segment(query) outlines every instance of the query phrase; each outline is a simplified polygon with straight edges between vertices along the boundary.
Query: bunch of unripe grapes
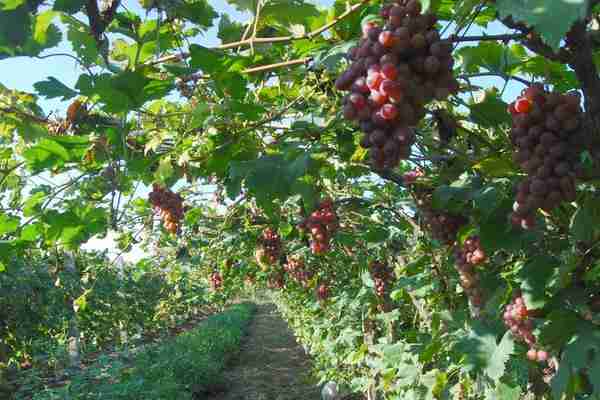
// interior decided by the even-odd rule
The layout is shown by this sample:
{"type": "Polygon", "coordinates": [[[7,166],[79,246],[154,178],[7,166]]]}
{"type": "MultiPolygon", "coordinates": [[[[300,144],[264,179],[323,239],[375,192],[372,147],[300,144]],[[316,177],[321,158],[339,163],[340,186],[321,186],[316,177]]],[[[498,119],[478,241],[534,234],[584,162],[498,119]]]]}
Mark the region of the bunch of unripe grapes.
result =
{"type": "Polygon", "coordinates": [[[462,216],[436,210],[431,206],[431,191],[427,189],[415,191],[415,195],[417,206],[421,214],[425,229],[429,231],[434,239],[439,241],[444,244],[451,245],[455,242],[457,233],[462,226],[467,223],[467,219],[462,216]]]}
{"type": "Polygon", "coordinates": [[[451,56],[452,43],[441,39],[436,26],[437,18],[432,14],[422,14],[422,6],[418,0],[398,0],[380,10],[384,20],[383,27],[371,21],[362,27],[363,35],[357,47],[351,49],[348,54],[351,64],[336,81],[336,89],[352,92],[343,100],[343,114],[346,119],[358,121],[364,135],[361,140],[361,146],[369,149],[372,166],[376,169],[394,168],[403,159],[408,159],[415,139],[414,127],[425,115],[425,105],[434,99],[444,100],[452,93],[458,93],[459,85],[452,73],[454,62],[451,56]]]}
{"type": "Polygon", "coordinates": [[[317,286],[316,290],[316,294],[317,298],[319,301],[323,301],[329,298],[330,294],[330,288],[328,284],[326,283],[322,283],[317,286]]]}
{"type": "Polygon", "coordinates": [[[180,195],[175,193],[156,184],[153,185],[153,190],[149,195],[149,199],[155,212],[159,214],[163,220],[164,227],[169,233],[176,234],[178,231],[180,222],[183,218],[185,213],[185,209],[183,205],[183,199],[180,195]]]}
{"type": "Polygon", "coordinates": [[[300,230],[308,230],[310,237],[310,246],[312,253],[317,255],[326,253],[330,247],[330,241],[339,225],[332,199],[326,199],[320,202],[316,210],[305,220],[299,224],[300,230]]]}
{"type": "Polygon", "coordinates": [[[210,284],[213,291],[217,291],[221,289],[223,284],[223,280],[222,275],[218,272],[213,272],[210,277],[210,284]]]}
{"type": "Polygon", "coordinates": [[[535,212],[539,208],[549,212],[563,202],[576,200],[576,173],[579,154],[583,145],[582,133],[580,129],[581,112],[580,97],[577,93],[562,94],[545,91],[542,85],[533,85],[525,90],[519,98],[508,107],[513,119],[511,138],[514,149],[514,160],[527,174],[527,178],[519,184],[511,218],[512,223],[525,229],[532,229],[535,224],[535,212]]]}
{"type": "Polygon", "coordinates": [[[255,253],[256,259],[260,266],[273,265],[278,261],[281,253],[281,248],[282,246],[279,234],[273,228],[266,228],[263,232],[258,241],[258,245],[255,253]]]}
{"type": "Polygon", "coordinates": [[[313,277],[313,273],[305,264],[303,259],[299,257],[295,257],[289,256],[285,265],[284,266],[285,271],[299,284],[306,288],[309,284],[309,280],[313,277]]]}
{"type": "Polygon", "coordinates": [[[527,308],[524,299],[519,292],[506,307],[503,316],[504,322],[516,339],[524,343],[529,346],[529,350],[527,353],[527,358],[532,361],[543,362],[549,361],[549,356],[548,352],[544,350],[540,350],[536,348],[536,339],[533,333],[534,325],[530,316],[530,312],[527,308]]]}
{"type": "Polygon", "coordinates": [[[470,265],[475,266],[479,265],[483,263],[488,259],[485,252],[481,245],[481,242],[479,236],[469,236],[464,242],[463,246],[455,248],[455,254],[457,261],[458,265],[470,265]]]}
{"type": "Polygon", "coordinates": [[[459,274],[460,283],[472,306],[477,307],[481,307],[484,303],[483,291],[480,285],[480,280],[478,272],[473,268],[487,260],[486,254],[482,248],[479,237],[472,236],[466,239],[462,248],[457,247],[455,250],[456,264],[456,268],[459,274]]]}
{"type": "Polygon", "coordinates": [[[375,293],[378,297],[383,298],[385,297],[390,287],[390,285],[394,278],[395,278],[393,269],[386,264],[378,261],[370,262],[369,268],[371,276],[374,282],[375,288],[375,293]]]}

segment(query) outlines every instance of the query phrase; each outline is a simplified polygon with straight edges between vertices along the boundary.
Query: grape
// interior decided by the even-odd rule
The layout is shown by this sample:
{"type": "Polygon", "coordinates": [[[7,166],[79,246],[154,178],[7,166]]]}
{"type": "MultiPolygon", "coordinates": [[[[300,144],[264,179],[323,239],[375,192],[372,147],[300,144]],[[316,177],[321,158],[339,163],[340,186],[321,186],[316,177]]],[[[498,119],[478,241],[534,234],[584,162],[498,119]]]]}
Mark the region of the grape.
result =
{"type": "Polygon", "coordinates": [[[288,257],[284,269],[296,282],[307,288],[309,284],[309,280],[314,276],[313,272],[308,269],[305,264],[302,258],[296,257],[288,257]]]}
{"type": "Polygon", "coordinates": [[[223,284],[223,279],[220,273],[216,271],[211,274],[209,281],[210,280],[211,289],[214,291],[217,291],[221,289],[223,284]]]}
{"type": "Polygon", "coordinates": [[[324,254],[330,249],[330,241],[338,227],[338,220],[333,207],[333,202],[329,199],[325,199],[319,204],[317,208],[308,218],[301,222],[300,226],[308,228],[309,232],[311,236],[310,247],[313,254],[324,254]]]}
{"type": "Polygon", "coordinates": [[[374,282],[375,295],[382,299],[386,297],[389,293],[390,285],[392,281],[395,277],[393,269],[386,264],[378,261],[370,262],[369,268],[371,276],[374,282]]]}
{"type": "Polygon", "coordinates": [[[320,284],[319,284],[316,290],[316,295],[318,300],[323,301],[327,299],[330,295],[330,289],[327,283],[322,283],[320,284]]]}
{"type": "Polygon", "coordinates": [[[523,342],[530,347],[526,355],[529,360],[542,363],[547,361],[550,364],[548,351],[536,349],[536,340],[533,334],[534,325],[529,315],[529,311],[526,306],[524,299],[520,293],[515,295],[511,303],[506,306],[503,315],[503,319],[505,324],[515,337],[519,341],[523,342]]]}
{"type": "Polygon", "coordinates": [[[520,97],[508,107],[508,111],[512,115],[513,123],[511,134],[511,141],[514,147],[514,161],[529,175],[519,185],[517,189],[516,200],[511,217],[511,223],[524,229],[532,229],[535,225],[535,212],[540,207],[548,213],[565,201],[573,201],[576,196],[576,172],[578,168],[578,155],[582,147],[582,133],[580,129],[581,111],[578,94],[563,94],[547,92],[541,85],[533,85],[523,91],[520,97]]]}
{"type": "Polygon", "coordinates": [[[183,199],[180,195],[175,193],[168,189],[163,188],[156,184],[153,185],[153,190],[149,195],[149,199],[155,212],[159,214],[163,220],[163,225],[167,231],[173,234],[178,234],[180,222],[183,218],[185,213],[185,209],[183,205],[183,199]]]}
{"type": "Polygon", "coordinates": [[[271,228],[266,228],[258,240],[257,250],[255,254],[257,263],[264,268],[269,265],[274,265],[279,259],[281,252],[281,248],[282,246],[280,237],[276,231],[271,228]]]}
{"type": "Polygon", "coordinates": [[[380,170],[397,166],[400,160],[409,157],[414,140],[414,135],[408,140],[398,141],[394,133],[397,128],[414,128],[425,115],[425,105],[436,99],[441,101],[458,92],[458,83],[452,74],[454,62],[451,56],[452,44],[446,40],[442,40],[436,26],[436,18],[430,14],[421,14],[422,8],[418,0],[398,0],[382,7],[380,13],[386,22],[380,27],[374,22],[365,23],[362,28],[363,34],[358,46],[348,51],[348,58],[353,62],[340,76],[336,82],[337,89],[351,92],[368,98],[367,105],[357,96],[345,98],[342,111],[345,119],[360,122],[361,129],[366,135],[359,141],[364,148],[368,148],[373,168],[380,170]],[[378,128],[384,131],[385,135],[372,138],[376,131],[363,129],[363,121],[370,121],[378,128]]]}

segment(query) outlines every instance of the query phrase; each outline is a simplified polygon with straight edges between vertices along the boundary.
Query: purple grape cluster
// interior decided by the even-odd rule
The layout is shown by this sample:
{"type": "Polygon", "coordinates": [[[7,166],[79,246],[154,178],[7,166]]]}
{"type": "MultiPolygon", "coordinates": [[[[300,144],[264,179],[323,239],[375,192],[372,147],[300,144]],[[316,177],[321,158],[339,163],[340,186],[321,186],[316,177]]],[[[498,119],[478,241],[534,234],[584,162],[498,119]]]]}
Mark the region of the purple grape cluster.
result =
{"type": "Polygon", "coordinates": [[[364,135],[361,140],[361,146],[369,149],[371,163],[374,169],[380,170],[397,166],[400,160],[409,158],[415,138],[414,128],[425,115],[425,105],[434,99],[445,100],[450,94],[458,92],[459,86],[452,73],[454,61],[451,55],[453,49],[451,42],[441,39],[436,26],[437,18],[431,13],[423,14],[421,3],[417,0],[399,0],[382,8],[381,15],[384,20],[383,27],[371,21],[362,27],[363,36],[358,45],[349,51],[348,56],[352,63],[336,82],[336,89],[350,92],[343,100],[343,114],[346,119],[358,121],[364,135]]]}

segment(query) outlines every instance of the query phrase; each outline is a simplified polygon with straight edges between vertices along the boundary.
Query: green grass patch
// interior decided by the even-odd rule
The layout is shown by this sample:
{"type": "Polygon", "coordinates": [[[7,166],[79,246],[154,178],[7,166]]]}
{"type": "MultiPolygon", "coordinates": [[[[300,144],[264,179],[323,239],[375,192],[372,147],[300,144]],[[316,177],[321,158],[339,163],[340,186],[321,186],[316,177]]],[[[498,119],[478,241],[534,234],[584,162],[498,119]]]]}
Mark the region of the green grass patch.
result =
{"type": "Polygon", "coordinates": [[[239,352],[241,340],[256,308],[254,304],[238,304],[224,312],[210,317],[196,328],[160,344],[144,348],[132,356],[131,361],[124,357],[101,357],[97,363],[71,378],[69,383],[59,388],[45,389],[35,394],[32,400],[56,400],[61,399],[84,400],[173,400],[191,400],[194,393],[209,392],[224,385],[223,372],[227,362],[239,352]]]}

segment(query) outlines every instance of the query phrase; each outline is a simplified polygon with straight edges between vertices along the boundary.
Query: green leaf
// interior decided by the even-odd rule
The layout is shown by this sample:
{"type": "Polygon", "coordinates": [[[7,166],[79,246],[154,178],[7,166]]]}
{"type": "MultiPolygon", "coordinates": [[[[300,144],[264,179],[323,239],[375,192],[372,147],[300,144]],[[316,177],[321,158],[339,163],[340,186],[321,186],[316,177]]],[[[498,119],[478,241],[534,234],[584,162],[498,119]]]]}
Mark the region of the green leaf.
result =
{"type": "Polygon", "coordinates": [[[528,55],[520,45],[507,46],[494,42],[480,42],[477,46],[462,47],[457,51],[457,55],[461,61],[461,69],[466,73],[478,73],[482,69],[492,72],[503,73],[510,73],[512,69],[521,64],[528,55]]]}
{"type": "Polygon", "coordinates": [[[169,157],[165,157],[160,160],[159,166],[155,174],[155,178],[161,182],[165,183],[173,176],[174,170],[171,161],[169,157]]]}
{"type": "Polygon", "coordinates": [[[46,197],[46,193],[41,191],[31,195],[25,202],[23,211],[25,217],[30,217],[34,215],[40,211],[40,206],[44,201],[46,197]]]}
{"type": "Polygon", "coordinates": [[[496,382],[504,375],[506,363],[514,350],[514,343],[510,331],[506,331],[501,341],[497,345],[496,338],[496,331],[489,326],[479,322],[474,322],[471,329],[466,337],[460,338],[457,344],[458,350],[463,352],[466,359],[465,366],[467,371],[476,370],[480,370],[496,382]]]}
{"type": "Polygon", "coordinates": [[[535,309],[544,307],[548,299],[546,292],[549,287],[549,283],[557,274],[559,263],[553,257],[538,255],[524,265],[518,273],[517,278],[521,284],[521,288],[526,305],[528,309],[535,309]]]}
{"type": "Polygon", "coordinates": [[[551,2],[544,0],[497,0],[496,6],[502,19],[511,16],[516,20],[534,28],[537,33],[539,33],[543,40],[555,50],[558,50],[561,41],[574,23],[586,17],[589,6],[589,0],[559,0],[551,2]]]}
{"type": "Polygon", "coordinates": [[[42,139],[40,142],[26,150],[23,155],[24,158],[27,162],[29,167],[36,171],[46,168],[58,167],[64,165],[64,163],[70,159],[69,152],[61,145],[56,141],[49,139],[42,139]]]}
{"type": "Polygon", "coordinates": [[[3,10],[7,11],[14,10],[25,4],[26,0],[4,0],[0,1],[0,9],[3,10]]]}
{"type": "Polygon", "coordinates": [[[18,229],[19,223],[19,219],[5,214],[0,214],[0,236],[7,234],[13,233],[14,232],[18,229]]]}
{"type": "Polygon", "coordinates": [[[304,153],[292,159],[286,159],[280,155],[268,156],[264,156],[256,160],[231,163],[229,174],[228,194],[233,197],[237,195],[242,181],[245,181],[248,191],[255,196],[259,205],[268,211],[273,209],[273,201],[276,199],[284,200],[296,194],[303,194],[298,192],[298,185],[299,179],[307,174],[311,168],[312,162],[311,158],[309,154],[304,153]]]}
{"type": "Polygon", "coordinates": [[[507,125],[511,123],[510,116],[506,111],[508,105],[501,99],[497,89],[493,88],[486,91],[483,97],[480,101],[469,104],[470,112],[470,117],[471,121],[483,127],[495,128],[503,124],[507,125]]]}
{"type": "Polygon", "coordinates": [[[227,14],[222,14],[219,23],[218,28],[218,32],[217,37],[224,43],[234,42],[239,39],[242,35],[245,28],[243,24],[231,20],[227,14]]]}
{"type": "Polygon", "coordinates": [[[54,0],[53,10],[58,11],[64,12],[70,14],[75,14],[80,11],[84,4],[85,4],[85,0],[54,0]]]}
{"type": "Polygon", "coordinates": [[[35,83],[34,87],[38,92],[42,96],[48,99],[60,98],[64,101],[68,100],[78,95],[77,91],[74,91],[53,77],[48,77],[47,80],[35,83]]]}
{"type": "Polygon", "coordinates": [[[191,63],[192,68],[199,69],[208,74],[213,74],[217,72],[221,69],[223,69],[223,56],[216,51],[207,48],[193,43],[190,47],[191,63]]]}
{"type": "Polygon", "coordinates": [[[512,387],[504,383],[500,383],[496,389],[496,400],[521,400],[521,388],[517,386],[512,387]]]}
{"type": "Polygon", "coordinates": [[[572,218],[570,227],[574,240],[578,241],[591,242],[595,240],[600,232],[600,205],[597,200],[595,200],[590,195],[577,209],[572,218]]]}
{"type": "Polygon", "coordinates": [[[79,58],[87,65],[92,65],[98,62],[100,55],[96,40],[94,38],[90,33],[90,27],[71,16],[63,14],[61,17],[62,22],[67,25],[67,38],[79,58]]]}

